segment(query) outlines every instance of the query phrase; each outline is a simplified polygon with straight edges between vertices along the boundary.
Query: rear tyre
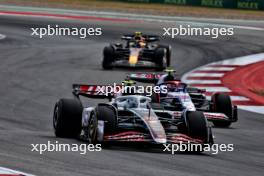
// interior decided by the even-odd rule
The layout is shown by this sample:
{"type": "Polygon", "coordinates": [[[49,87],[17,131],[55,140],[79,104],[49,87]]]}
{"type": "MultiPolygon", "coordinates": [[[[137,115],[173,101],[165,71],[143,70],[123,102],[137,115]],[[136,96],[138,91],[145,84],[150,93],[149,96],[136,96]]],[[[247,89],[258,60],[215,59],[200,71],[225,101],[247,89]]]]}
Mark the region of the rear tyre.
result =
{"type": "Polygon", "coordinates": [[[163,71],[166,67],[166,58],[165,49],[163,48],[159,48],[156,50],[155,57],[155,62],[157,65],[156,70],[159,71],[163,71]]]}
{"type": "Polygon", "coordinates": [[[106,46],[103,51],[103,58],[102,65],[103,69],[108,70],[113,68],[112,64],[113,64],[115,58],[114,57],[114,48],[110,46],[106,46]]]}
{"type": "Polygon", "coordinates": [[[109,106],[98,106],[97,109],[97,114],[98,120],[101,120],[105,122],[104,129],[105,133],[111,133],[115,131],[116,131],[117,123],[117,118],[116,120],[117,115],[115,109],[113,107],[109,106]]]}
{"type": "Polygon", "coordinates": [[[81,128],[82,111],[83,109],[82,105],[80,101],[75,99],[60,99],[55,105],[54,109],[53,120],[53,124],[54,130],[56,137],[76,137],[80,134],[81,128]]]}
{"type": "MultiPolygon", "coordinates": [[[[213,102],[213,107],[215,112],[223,113],[224,114],[231,119],[233,115],[233,109],[232,102],[230,96],[225,94],[220,93],[218,94],[214,94],[212,98],[213,102]]],[[[215,127],[229,127],[231,124],[231,122],[229,121],[214,121],[213,123],[215,127]]]]}
{"type": "Polygon", "coordinates": [[[171,63],[171,46],[168,46],[167,49],[166,55],[167,63],[167,67],[170,67],[171,63]]]}

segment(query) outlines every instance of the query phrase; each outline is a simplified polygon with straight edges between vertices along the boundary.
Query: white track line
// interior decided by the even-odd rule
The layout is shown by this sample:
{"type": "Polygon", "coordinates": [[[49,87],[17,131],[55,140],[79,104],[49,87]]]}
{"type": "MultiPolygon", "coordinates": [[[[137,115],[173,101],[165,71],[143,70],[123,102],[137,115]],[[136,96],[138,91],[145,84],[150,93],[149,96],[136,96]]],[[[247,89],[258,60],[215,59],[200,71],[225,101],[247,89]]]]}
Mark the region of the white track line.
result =
{"type": "Polygon", "coordinates": [[[241,65],[241,66],[250,64],[262,61],[264,61],[264,53],[259,53],[261,54],[257,54],[241,57],[239,57],[231,59],[226,60],[213,63],[213,64],[228,65],[241,65]]]}
{"type": "Polygon", "coordinates": [[[238,108],[244,110],[256,113],[264,114],[264,106],[254,106],[242,105],[238,105],[238,108]]]}
{"type": "Polygon", "coordinates": [[[2,167],[0,167],[0,176],[3,175],[8,175],[13,176],[11,175],[18,176],[20,175],[23,176],[21,175],[26,176],[33,176],[35,175],[25,173],[18,171],[2,167]]]}
{"type": "Polygon", "coordinates": [[[190,84],[221,84],[221,81],[219,80],[186,80],[185,83],[190,84]]]}
{"type": "MultiPolygon", "coordinates": [[[[230,96],[231,100],[234,101],[249,101],[251,100],[247,98],[242,96],[230,96]]],[[[206,99],[211,100],[211,96],[206,96],[206,99]]]]}
{"type": "Polygon", "coordinates": [[[200,68],[196,71],[201,71],[199,70],[204,71],[231,71],[235,69],[237,67],[223,67],[225,66],[217,67],[211,67],[207,66],[205,67],[200,68]]]}
{"type": "Polygon", "coordinates": [[[249,101],[251,100],[243,96],[230,96],[232,101],[249,101]]]}
{"type": "Polygon", "coordinates": [[[235,22],[236,20],[231,21],[233,20],[217,19],[210,19],[202,18],[204,19],[199,18],[183,17],[170,17],[166,16],[150,15],[137,14],[125,13],[117,12],[95,11],[88,11],[74,10],[58,9],[50,8],[28,7],[12,6],[4,5],[0,5],[0,9],[8,10],[13,11],[26,11],[37,12],[52,13],[57,14],[78,15],[85,15],[99,17],[112,18],[127,19],[134,20],[138,20],[154,22],[161,22],[174,23],[187,25],[187,24],[196,26],[217,27],[231,27],[233,28],[249,30],[264,31],[264,28],[251,26],[238,25],[230,24],[223,24],[223,22],[235,22]]]}
{"type": "Polygon", "coordinates": [[[212,87],[198,86],[194,86],[201,89],[206,89],[207,92],[231,92],[231,90],[225,87],[212,87]]]}
{"type": "Polygon", "coordinates": [[[224,73],[192,73],[191,77],[223,77],[224,75],[224,73]]]}
{"type": "MultiPolygon", "coordinates": [[[[197,71],[231,71],[237,68],[237,66],[242,66],[262,61],[264,61],[264,53],[260,53],[258,54],[257,54],[229,59],[221,61],[214,62],[197,68],[188,72],[183,75],[181,80],[186,83],[189,84],[208,84],[208,86],[211,84],[221,84],[221,80],[216,80],[218,79],[212,80],[192,80],[187,78],[189,77],[193,77],[193,75],[197,75],[197,71]],[[219,65],[219,67],[215,67],[211,65],[219,65]],[[231,66],[234,65],[234,67],[231,66]]],[[[238,108],[256,113],[264,114],[264,106],[243,105],[238,105],[238,108]]],[[[205,89],[209,92],[224,92],[228,93],[232,91],[227,88],[228,87],[223,87],[215,85],[210,87],[204,86],[195,86],[199,88],[205,89]]],[[[232,101],[251,101],[249,98],[241,96],[230,96],[232,101]]],[[[211,99],[210,95],[205,97],[210,100],[211,99]]],[[[215,73],[204,73],[206,74],[210,74],[211,75],[215,73]]],[[[206,75],[207,78],[210,75],[206,75]]]]}

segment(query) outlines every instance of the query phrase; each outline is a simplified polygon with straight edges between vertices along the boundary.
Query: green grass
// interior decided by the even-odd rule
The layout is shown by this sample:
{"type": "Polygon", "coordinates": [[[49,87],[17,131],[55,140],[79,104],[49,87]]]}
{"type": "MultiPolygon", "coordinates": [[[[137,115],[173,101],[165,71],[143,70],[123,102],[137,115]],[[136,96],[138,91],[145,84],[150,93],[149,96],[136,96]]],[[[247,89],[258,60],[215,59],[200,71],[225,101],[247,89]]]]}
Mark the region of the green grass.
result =
{"type": "Polygon", "coordinates": [[[132,3],[122,2],[110,0],[0,0],[0,4],[18,5],[27,6],[48,7],[63,8],[67,8],[85,10],[97,10],[112,11],[116,11],[134,13],[150,14],[159,15],[182,16],[208,17],[218,18],[241,19],[264,19],[264,11],[243,10],[229,9],[208,8],[204,7],[181,6],[177,5],[152,4],[142,3],[132,3]]]}

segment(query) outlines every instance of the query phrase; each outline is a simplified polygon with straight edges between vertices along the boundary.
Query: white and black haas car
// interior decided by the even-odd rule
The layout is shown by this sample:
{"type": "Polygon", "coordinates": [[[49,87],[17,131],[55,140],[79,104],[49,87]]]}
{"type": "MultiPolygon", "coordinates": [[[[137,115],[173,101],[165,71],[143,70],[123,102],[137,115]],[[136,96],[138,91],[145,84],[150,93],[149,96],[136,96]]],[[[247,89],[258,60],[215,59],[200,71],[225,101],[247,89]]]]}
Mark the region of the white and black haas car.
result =
{"type": "Polygon", "coordinates": [[[114,67],[148,67],[155,68],[160,71],[165,69],[166,67],[170,66],[171,58],[171,45],[163,45],[156,43],[159,41],[159,37],[155,35],[142,35],[141,32],[135,32],[135,34],[129,35],[123,35],[121,38],[127,42],[123,44],[119,43],[111,44],[105,47],[103,51],[103,56],[102,65],[103,69],[111,69],[114,67]]]}
{"type": "MultiPolygon", "coordinates": [[[[181,118],[174,118],[175,114],[172,110],[168,116],[168,111],[162,111],[159,104],[151,103],[151,98],[140,95],[120,95],[105,103],[100,103],[93,107],[84,107],[79,97],[82,96],[92,98],[107,98],[106,95],[98,93],[97,88],[98,90],[99,85],[73,85],[73,99],[60,99],[56,104],[54,109],[53,124],[56,137],[75,137],[86,141],[90,143],[110,142],[136,142],[163,145],[164,144],[192,143],[201,145],[208,144],[207,146],[213,144],[213,137],[211,129],[203,113],[190,111],[186,110],[182,115],[181,118]]],[[[203,151],[203,148],[198,148],[198,152],[203,151]]]]}
{"type": "Polygon", "coordinates": [[[222,93],[216,92],[212,94],[210,100],[205,96],[206,90],[188,86],[188,85],[172,77],[166,80],[168,74],[146,73],[134,73],[130,75],[129,74],[129,78],[140,82],[150,83],[154,83],[158,86],[165,86],[167,90],[167,93],[163,94],[162,93],[158,94],[153,93],[151,97],[153,102],[162,104],[165,109],[172,111],[179,112],[179,119],[181,116],[181,112],[185,110],[192,111],[198,111],[202,112],[207,119],[213,123],[215,127],[228,127],[234,122],[238,120],[237,110],[237,106],[233,105],[230,96],[226,94],[222,93]]]}

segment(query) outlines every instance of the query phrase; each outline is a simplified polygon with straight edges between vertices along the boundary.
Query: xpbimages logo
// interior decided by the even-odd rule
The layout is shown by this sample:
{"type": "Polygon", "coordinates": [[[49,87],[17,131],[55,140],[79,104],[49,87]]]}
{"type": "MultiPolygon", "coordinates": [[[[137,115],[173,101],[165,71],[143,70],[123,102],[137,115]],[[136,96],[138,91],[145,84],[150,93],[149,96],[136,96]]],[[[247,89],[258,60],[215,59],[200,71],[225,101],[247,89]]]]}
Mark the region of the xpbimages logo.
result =
{"type": "Polygon", "coordinates": [[[97,85],[96,94],[110,95],[117,94],[117,95],[122,94],[143,94],[147,96],[151,96],[154,93],[158,94],[162,93],[164,94],[168,93],[168,90],[166,85],[160,86],[134,86],[136,85],[127,86],[122,83],[122,85],[117,85],[119,84],[114,83],[114,85],[98,86],[97,85]]]}
{"type": "Polygon", "coordinates": [[[46,152],[78,152],[82,155],[86,154],[88,152],[95,152],[102,151],[102,149],[101,144],[66,144],[60,143],[57,141],[55,141],[55,143],[48,141],[47,144],[41,143],[43,144],[31,144],[31,150],[32,152],[36,152],[40,154],[44,154],[46,152]]]}
{"type": "Polygon", "coordinates": [[[49,25],[46,26],[48,27],[35,28],[31,28],[32,34],[31,32],[31,36],[37,36],[40,38],[42,38],[46,36],[76,36],[82,39],[84,39],[88,37],[89,36],[98,36],[102,35],[102,29],[100,28],[89,28],[81,27],[83,28],[71,27],[61,27],[58,25],[53,26],[49,25]]]}
{"type": "Polygon", "coordinates": [[[163,28],[163,36],[168,36],[172,38],[174,38],[177,36],[208,36],[214,39],[216,39],[220,36],[233,36],[234,34],[234,28],[228,27],[229,28],[223,27],[193,27],[189,25],[179,25],[179,27],[173,27],[163,28]]]}
{"type": "Polygon", "coordinates": [[[207,144],[198,144],[187,142],[189,143],[183,143],[182,141],[177,144],[164,144],[164,152],[169,152],[174,155],[175,154],[178,152],[198,152],[202,151],[206,152],[210,152],[213,154],[217,154],[220,152],[229,152],[234,151],[234,144],[211,144],[213,145],[207,144]]]}

